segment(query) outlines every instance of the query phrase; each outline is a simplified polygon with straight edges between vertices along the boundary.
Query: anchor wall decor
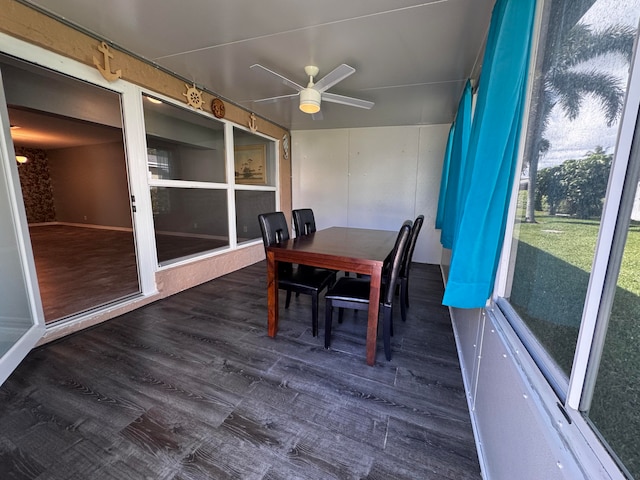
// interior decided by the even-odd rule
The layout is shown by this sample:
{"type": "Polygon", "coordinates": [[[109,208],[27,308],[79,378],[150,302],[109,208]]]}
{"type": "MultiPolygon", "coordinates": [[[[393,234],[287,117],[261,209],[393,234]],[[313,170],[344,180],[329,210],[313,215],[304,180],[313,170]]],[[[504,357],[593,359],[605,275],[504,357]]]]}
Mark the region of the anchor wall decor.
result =
{"type": "Polygon", "coordinates": [[[103,54],[104,66],[103,68],[98,59],[94,55],[93,60],[94,64],[101,74],[107,81],[112,82],[122,77],[122,71],[119,69],[114,72],[111,72],[110,59],[115,57],[111,52],[109,47],[104,41],[99,44],[100,45],[96,48],[103,54]]]}
{"type": "Polygon", "coordinates": [[[257,130],[257,118],[255,114],[253,113],[251,113],[250,118],[248,124],[249,129],[253,132],[256,132],[257,130]]]}

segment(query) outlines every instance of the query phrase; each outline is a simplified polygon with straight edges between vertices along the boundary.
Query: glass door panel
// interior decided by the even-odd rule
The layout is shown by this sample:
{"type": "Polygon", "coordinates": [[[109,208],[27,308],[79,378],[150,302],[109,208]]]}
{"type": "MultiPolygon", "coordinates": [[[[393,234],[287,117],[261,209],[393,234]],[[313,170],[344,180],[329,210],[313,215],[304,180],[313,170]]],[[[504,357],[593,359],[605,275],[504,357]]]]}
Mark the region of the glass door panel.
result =
{"type": "Polygon", "coordinates": [[[0,65],[5,81],[4,88],[15,153],[24,161],[17,166],[46,323],[54,322],[103,307],[140,293],[122,120],[120,96],[116,93],[7,56],[0,56],[0,65]]]}
{"type": "Polygon", "coordinates": [[[22,205],[15,158],[11,141],[8,116],[6,111],[1,76],[0,79],[0,226],[0,276],[2,283],[0,290],[0,385],[4,382],[13,370],[35,344],[44,332],[41,307],[38,301],[31,301],[38,298],[38,288],[35,276],[35,270],[30,253],[24,210],[22,205]]]}

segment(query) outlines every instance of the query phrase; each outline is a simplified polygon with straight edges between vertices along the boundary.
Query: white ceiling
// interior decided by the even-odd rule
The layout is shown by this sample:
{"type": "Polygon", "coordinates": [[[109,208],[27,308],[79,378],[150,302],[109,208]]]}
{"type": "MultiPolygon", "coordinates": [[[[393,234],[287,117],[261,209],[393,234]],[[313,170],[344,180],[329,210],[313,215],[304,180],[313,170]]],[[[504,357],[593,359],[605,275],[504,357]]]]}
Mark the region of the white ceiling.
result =
{"type": "Polygon", "coordinates": [[[177,74],[200,87],[291,130],[382,126],[443,124],[451,122],[465,81],[478,73],[494,0],[260,0],[112,0],[106,3],[102,0],[32,0],[28,2],[177,74]],[[304,66],[312,64],[321,68],[317,80],[342,63],[354,66],[356,72],[330,89],[332,93],[356,97],[375,102],[375,106],[369,110],[322,102],[323,120],[316,120],[298,110],[296,98],[272,103],[253,103],[253,99],[296,93],[273,77],[248,68],[256,62],[306,86],[304,66]]]}

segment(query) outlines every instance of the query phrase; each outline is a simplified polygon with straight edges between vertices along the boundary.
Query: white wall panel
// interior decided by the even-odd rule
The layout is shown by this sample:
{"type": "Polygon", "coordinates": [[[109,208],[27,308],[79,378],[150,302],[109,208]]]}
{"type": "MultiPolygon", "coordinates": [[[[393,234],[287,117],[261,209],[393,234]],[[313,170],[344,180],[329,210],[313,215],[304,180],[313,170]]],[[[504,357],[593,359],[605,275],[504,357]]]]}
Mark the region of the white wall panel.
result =
{"type": "Polygon", "coordinates": [[[414,219],[419,213],[426,216],[414,257],[416,262],[439,264],[442,252],[439,240],[440,233],[434,226],[443,156],[450,125],[389,127],[303,131],[292,131],[292,208],[314,208],[318,229],[333,226],[347,226],[396,230],[405,219],[414,219]]]}
{"type": "Polygon", "coordinates": [[[424,224],[418,239],[414,260],[421,263],[439,264],[442,253],[442,248],[440,244],[440,230],[435,230],[435,222],[443,162],[450,125],[433,125],[421,127],[420,130],[416,192],[414,217],[422,213],[425,217],[424,224]]]}
{"type": "Polygon", "coordinates": [[[341,129],[337,130],[292,131],[291,145],[292,163],[292,208],[313,208],[317,227],[319,229],[333,226],[348,226],[347,216],[348,194],[348,152],[349,130],[341,129]]]}
{"type": "Polygon", "coordinates": [[[537,371],[531,370],[532,364],[524,370],[523,363],[530,363],[521,347],[509,347],[503,330],[498,327],[492,314],[480,309],[462,309],[452,308],[451,312],[461,366],[470,407],[470,412],[484,478],[494,480],[537,480],[609,478],[595,458],[591,449],[577,430],[575,424],[569,424],[557,406],[558,400],[537,371]],[[582,456],[583,468],[577,461],[577,456],[582,456]]]}
{"type": "Polygon", "coordinates": [[[481,309],[455,309],[450,309],[455,320],[454,327],[457,348],[470,406],[472,409],[475,401],[475,393],[478,363],[480,357],[482,338],[482,327],[484,323],[481,313],[481,309]]]}
{"type": "Polygon", "coordinates": [[[349,225],[354,227],[371,228],[386,230],[398,230],[406,218],[413,220],[416,194],[419,127],[381,127],[383,128],[350,129],[349,156],[349,193],[348,216],[349,225]]]}
{"type": "Polygon", "coordinates": [[[479,421],[478,427],[481,444],[489,466],[487,477],[492,479],[547,480],[572,478],[571,473],[560,468],[564,463],[560,452],[554,450],[547,438],[540,415],[529,388],[518,373],[512,357],[505,347],[497,331],[490,322],[486,322],[479,371],[475,405],[475,414],[479,421]]]}

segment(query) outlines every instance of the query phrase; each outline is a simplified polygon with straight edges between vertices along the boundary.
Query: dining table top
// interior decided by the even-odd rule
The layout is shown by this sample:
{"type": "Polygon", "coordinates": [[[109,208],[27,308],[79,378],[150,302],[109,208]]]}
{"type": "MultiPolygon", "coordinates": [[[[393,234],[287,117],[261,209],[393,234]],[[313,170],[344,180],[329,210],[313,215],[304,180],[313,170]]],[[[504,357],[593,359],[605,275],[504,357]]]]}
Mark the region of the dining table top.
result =
{"type": "Polygon", "coordinates": [[[350,260],[376,262],[383,262],[393,248],[397,234],[397,232],[393,231],[347,227],[331,227],[326,229],[319,230],[313,233],[273,245],[267,249],[277,249],[280,258],[288,252],[295,256],[309,254],[318,257],[331,257],[333,263],[338,258],[342,258],[346,261],[350,260]]]}

